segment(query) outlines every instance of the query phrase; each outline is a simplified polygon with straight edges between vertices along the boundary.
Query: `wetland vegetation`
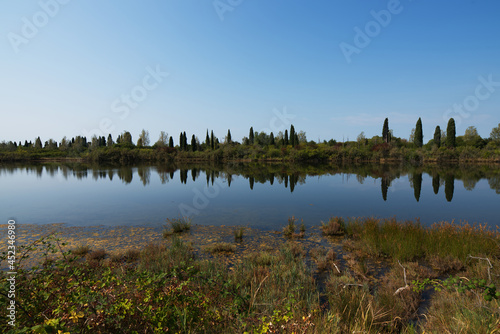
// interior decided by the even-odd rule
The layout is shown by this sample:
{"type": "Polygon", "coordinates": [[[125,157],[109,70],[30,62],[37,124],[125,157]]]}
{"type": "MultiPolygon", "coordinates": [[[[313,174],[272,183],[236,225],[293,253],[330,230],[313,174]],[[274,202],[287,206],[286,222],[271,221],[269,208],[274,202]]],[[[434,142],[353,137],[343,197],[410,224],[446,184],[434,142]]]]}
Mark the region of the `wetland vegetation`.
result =
{"type": "MultiPolygon", "coordinates": [[[[230,332],[239,333],[350,333],[354,332],[377,333],[494,333],[500,326],[499,301],[500,293],[496,290],[500,283],[499,234],[479,225],[441,223],[425,228],[417,221],[380,220],[372,218],[345,219],[334,216],[319,226],[302,231],[296,229],[297,218],[291,217],[287,223],[283,221],[283,231],[266,233],[267,242],[253,240],[251,228],[246,230],[238,241],[230,240],[241,227],[218,229],[223,232],[218,238],[205,229],[201,238],[196,238],[196,227],[180,233],[168,233],[161,239],[138,250],[124,249],[113,253],[87,245],[69,247],[54,235],[38,239],[19,250],[21,258],[16,279],[16,297],[18,332],[56,333],[60,332],[127,333],[181,332],[212,333],[230,332]],[[22,266],[29,254],[41,256],[37,265],[22,266]]],[[[171,219],[168,231],[175,223],[186,224],[185,220],[171,219]]],[[[0,326],[5,326],[7,319],[2,317],[0,326]]],[[[2,309],[6,299],[1,298],[2,309]]]]}

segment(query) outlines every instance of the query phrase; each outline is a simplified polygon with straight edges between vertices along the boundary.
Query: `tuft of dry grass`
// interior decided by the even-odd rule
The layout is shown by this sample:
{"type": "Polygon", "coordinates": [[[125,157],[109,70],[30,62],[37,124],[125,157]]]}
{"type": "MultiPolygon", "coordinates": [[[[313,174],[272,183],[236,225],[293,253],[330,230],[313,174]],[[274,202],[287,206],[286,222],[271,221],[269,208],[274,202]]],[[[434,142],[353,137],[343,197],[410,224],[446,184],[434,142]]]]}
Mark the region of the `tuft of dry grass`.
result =
{"type": "Polygon", "coordinates": [[[87,261],[100,261],[104,259],[107,255],[106,251],[103,249],[98,249],[88,253],[86,256],[87,261]]]}
{"type": "Polygon", "coordinates": [[[328,221],[327,223],[321,222],[321,229],[323,234],[327,236],[340,236],[345,234],[345,223],[343,218],[341,217],[331,217],[328,221]]]}
{"type": "Polygon", "coordinates": [[[85,245],[83,246],[79,246],[72,250],[71,251],[72,254],[79,257],[82,257],[86,255],[91,251],[91,247],[89,245],[85,245]]]}
{"type": "Polygon", "coordinates": [[[231,253],[235,252],[236,248],[236,246],[232,244],[225,242],[219,242],[206,246],[206,250],[210,253],[214,254],[215,253],[231,253]]]}

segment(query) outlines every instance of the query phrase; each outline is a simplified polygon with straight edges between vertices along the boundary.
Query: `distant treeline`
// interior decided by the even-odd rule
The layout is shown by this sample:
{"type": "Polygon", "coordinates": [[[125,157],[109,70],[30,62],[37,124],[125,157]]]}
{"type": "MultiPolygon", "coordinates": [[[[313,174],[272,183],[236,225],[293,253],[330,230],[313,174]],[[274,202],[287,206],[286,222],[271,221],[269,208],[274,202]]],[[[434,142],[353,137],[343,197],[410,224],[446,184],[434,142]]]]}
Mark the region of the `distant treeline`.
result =
{"type": "Polygon", "coordinates": [[[308,141],[304,131],[296,132],[292,124],[285,132],[273,133],[258,132],[250,128],[248,137],[244,137],[241,142],[233,141],[230,129],[222,140],[207,130],[205,139],[202,143],[193,133],[189,141],[185,131],[180,133],[178,141],[163,131],[156,142],[150,146],[149,132],[143,129],[135,143],[130,132],[125,131],[114,140],[111,134],[107,136],[94,136],[89,140],[83,136],[76,136],[70,140],[65,137],[59,142],[50,139],[44,142],[38,137],[35,141],[15,142],[0,142],[0,161],[32,161],[48,159],[59,159],[78,158],[86,161],[130,163],[145,162],[196,161],[351,161],[359,162],[378,161],[404,161],[415,163],[430,161],[437,162],[500,161],[500,124],[492,130],[489,138],[482,138],[473,126],[467,128],[464,135],[456,136],[455,120],[451,117],[445,132],[437,125],[432,139],[425,144],[423,139],[422,122],[419,118],[408,139],[395,137],[389,127],[389,122],[386,117],[383,125],[381,136],[366,138],[363,131],[355,141],[338,142],[334,140],[320,142],[308,141]]]}

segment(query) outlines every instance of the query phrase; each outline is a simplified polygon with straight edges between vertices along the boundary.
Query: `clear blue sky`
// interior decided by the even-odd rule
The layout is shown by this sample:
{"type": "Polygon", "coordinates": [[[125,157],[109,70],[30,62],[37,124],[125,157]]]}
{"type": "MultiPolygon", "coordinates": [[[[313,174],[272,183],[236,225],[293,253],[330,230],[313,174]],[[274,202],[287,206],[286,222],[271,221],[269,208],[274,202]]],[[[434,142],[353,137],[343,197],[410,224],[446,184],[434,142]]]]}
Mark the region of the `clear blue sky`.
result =
{"type": "Polygon", "coordinates": [[[431,139],[436,125],[446,128],[448,116],[457,119],[457,134],[461,135],[469,125],[476,126],[483,137],[488,137],[493,127],[500,123],[500,0],[435,1],[427,0],[375,1],[333,0],[238,0],[90,1],[46,0],[38,1],[2,0],[0,15],[0,140],[33,140],[40,135],[43,141],[53,138],[58,141],[64,136],[101,134],[99,128],[115,137],[124,130],[131,131],[134,141],[143,127],[150,132],[151,141],[155,142],[162,129],[172,135],[177,143],[180,131],[196,135],[203,141],[207,127],[222,139],[231,128],[233,139],[242,140],[252,125],[256,131],[264,129],[277,131],[289,126],[288,119],[311,140],[355,139],[362,130],[367,137],[381,134],[384,117],[388,117],[395,136],[408,138],[419,116],[423,121],[425,141],[431,139]],[[454,104],[467,106],[462,112],[452,109],[454,104]],[[275,114],[294,115],[281,121],[275,114]],[[155,80],[148,72],[160,71],[155,80]],[[378,23],[371,11],[381,14],[378,23]]]}

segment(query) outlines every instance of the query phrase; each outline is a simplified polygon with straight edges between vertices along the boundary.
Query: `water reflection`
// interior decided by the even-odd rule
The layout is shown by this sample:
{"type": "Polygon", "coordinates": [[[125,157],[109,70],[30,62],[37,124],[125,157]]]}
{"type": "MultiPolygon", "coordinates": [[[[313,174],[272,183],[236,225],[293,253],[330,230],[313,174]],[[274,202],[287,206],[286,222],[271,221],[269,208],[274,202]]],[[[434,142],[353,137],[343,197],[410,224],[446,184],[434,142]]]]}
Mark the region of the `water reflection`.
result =
{"type": "Polygon", "coordinates": [[[5,177],[19,171],[23,171],[29,174],[36,174],[37,178],[47,177],[67,179],[71,177],[81,180],[90,177],[97,181],[108,178],[112,180],[116,176],[125,184],[133,183],[134,177],[138,177],[143,186],[148,186],[152,178],[158,176],[161,183],[165,184],[174,179],[177,172],[182,184],[194,182],[201,177],[205,177],[207,186],[213,186],[216,179],[223,179],[229,188],[235,175],[248,179],[248,187],[252,190],[259,184],[268,184],[274,186],[281,186],[293,193],[300,185],[305,184],[307,176],[339,175],[346,175],[347,181],[350,175],[355,175],[358,183],[363,184],[367,177],[380,181],[380,188],[382,199],[387,202],[396,181],[402,177],[408,177],[410,187],[413,188],[414,198],[418,203],[421,199],[423,175],[427,174],[432,180],[432,187],[435,195],[439,195],[440,188],[444,185],[444,196],[449,203],[453,200],[455,189],[455,180],[461,180],[466,191],[473,191],[480,179],[486,179],[491,189],[500,195],[500,169],[496,166],[479,165],[471,166],[423,166],[419,167],[396,165],[336,165],[332,164],[318,165],[304,165],[262,164],[256,163],[221,165],[209,164],[188,164],[152,166],[108,166],[77,164],[60,164],[6,165],[0,168],[0,178],[5,177]]]}

